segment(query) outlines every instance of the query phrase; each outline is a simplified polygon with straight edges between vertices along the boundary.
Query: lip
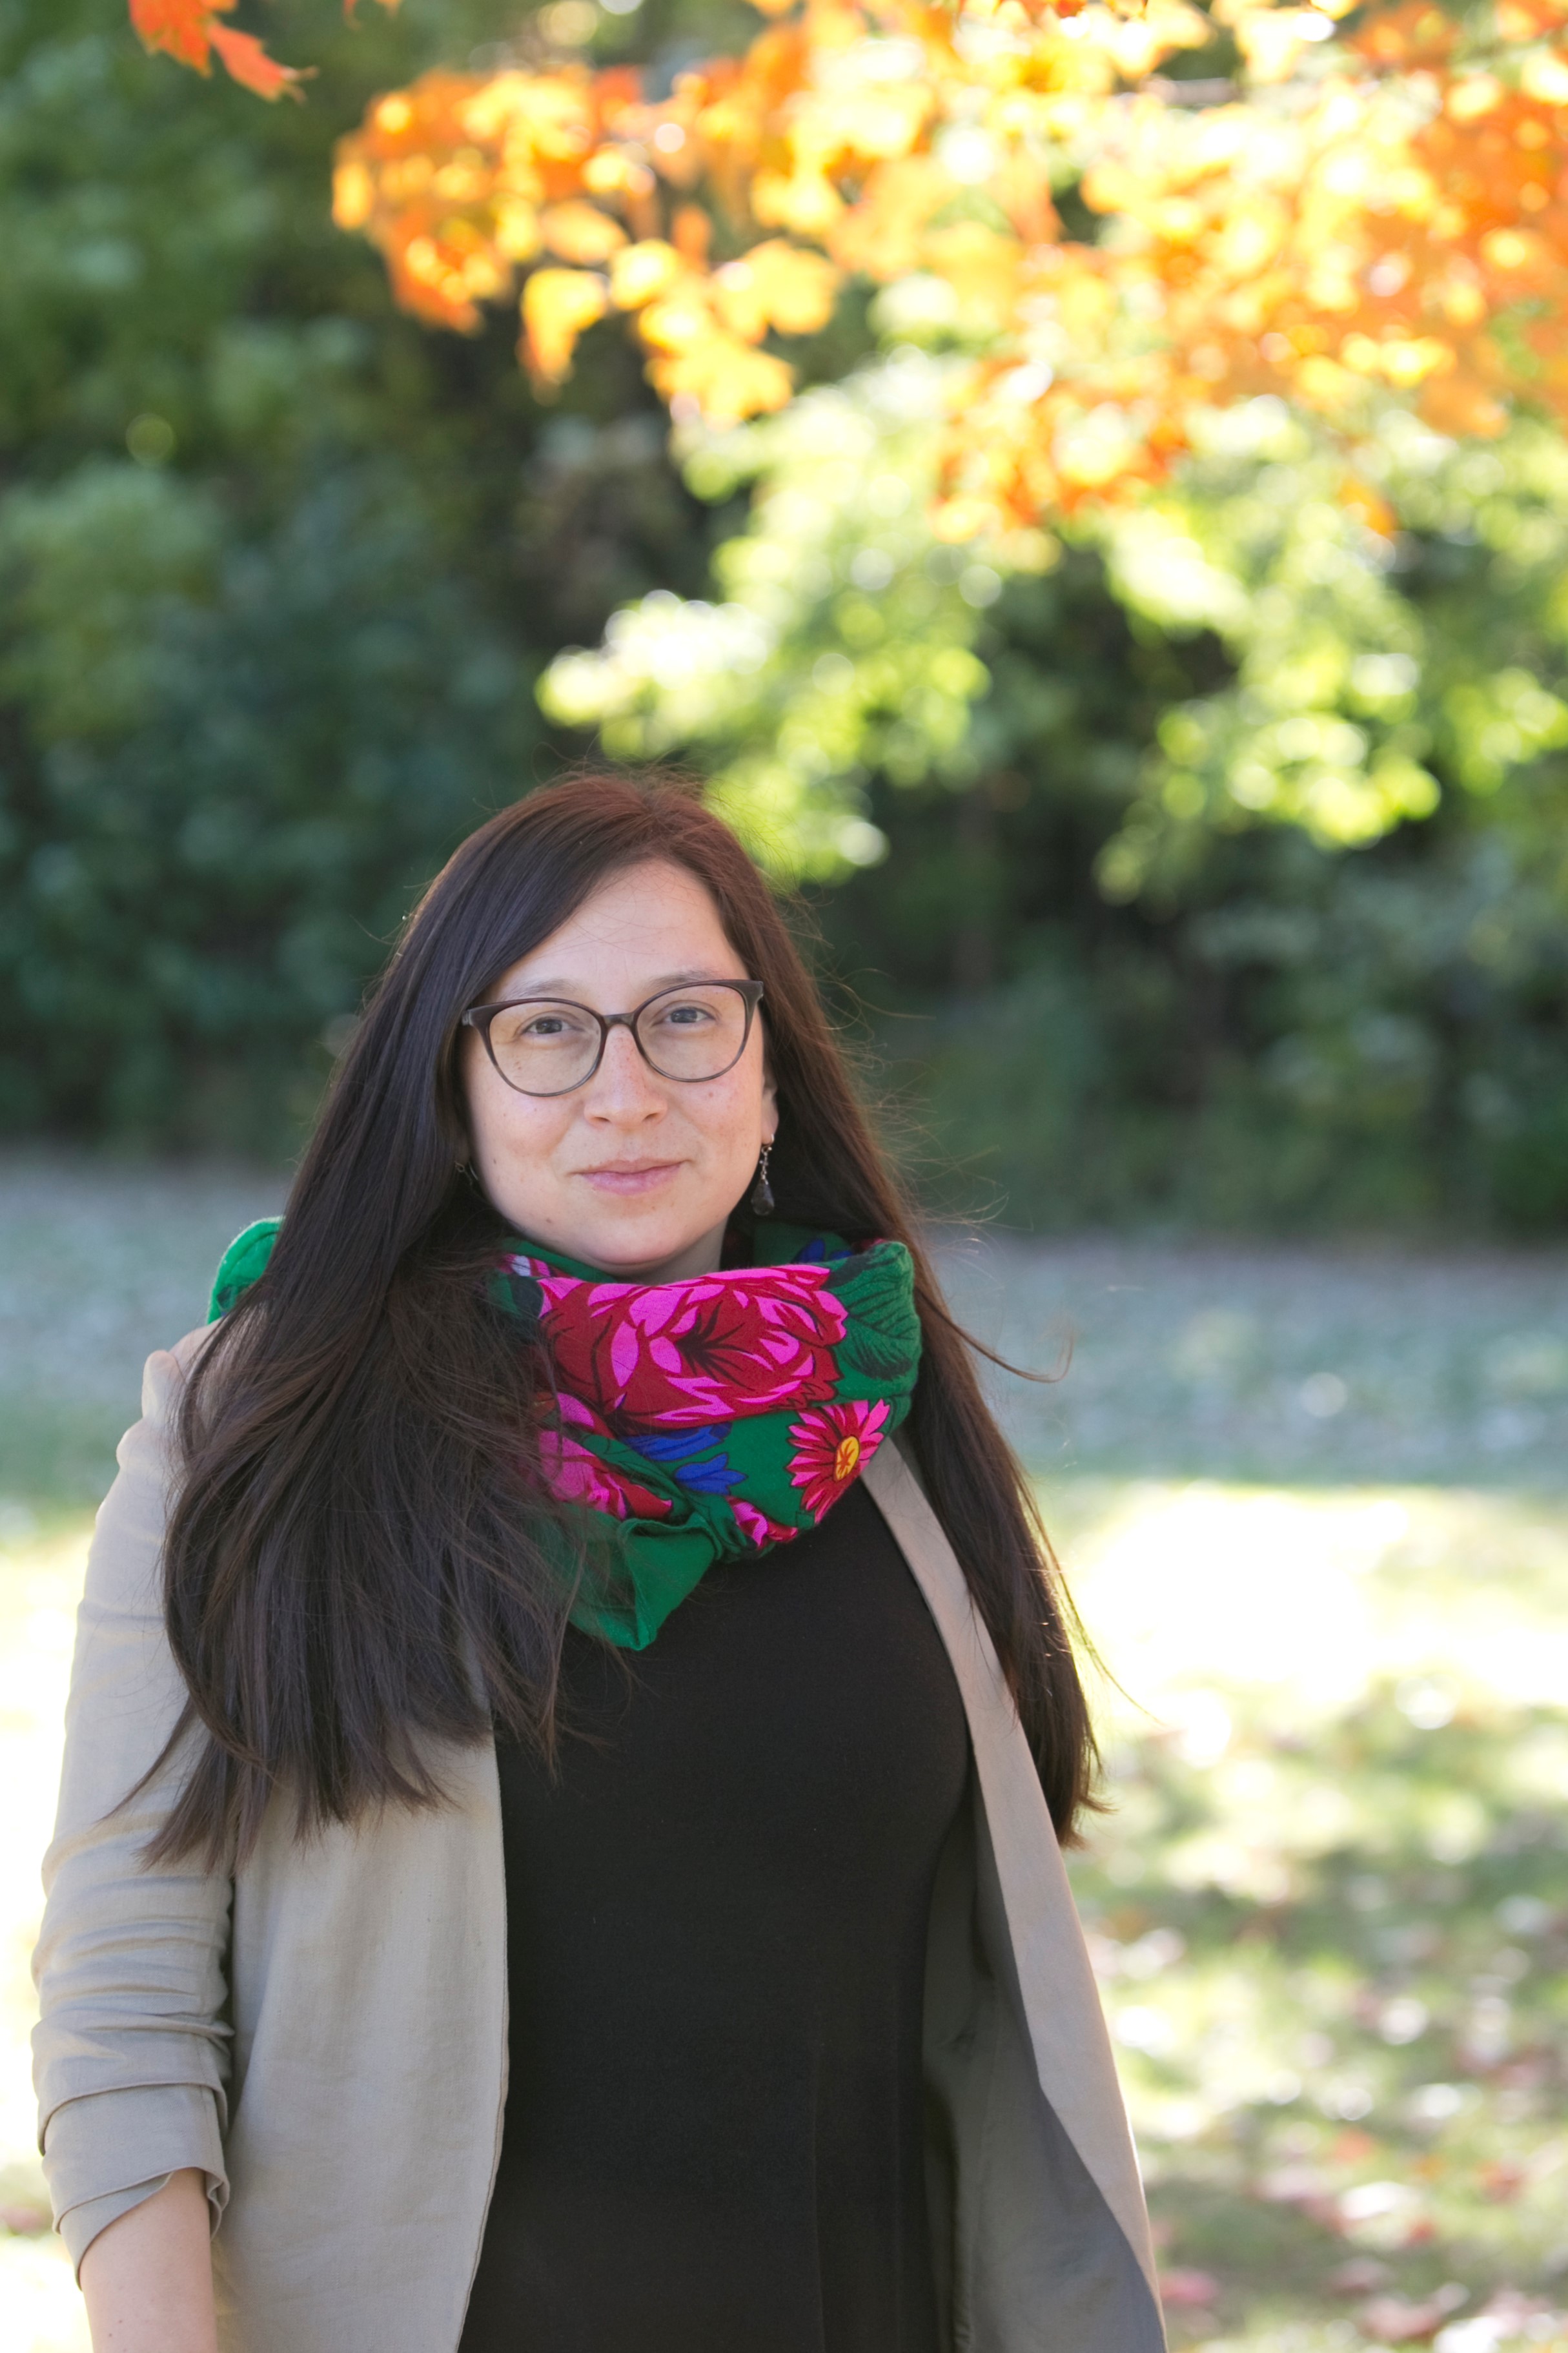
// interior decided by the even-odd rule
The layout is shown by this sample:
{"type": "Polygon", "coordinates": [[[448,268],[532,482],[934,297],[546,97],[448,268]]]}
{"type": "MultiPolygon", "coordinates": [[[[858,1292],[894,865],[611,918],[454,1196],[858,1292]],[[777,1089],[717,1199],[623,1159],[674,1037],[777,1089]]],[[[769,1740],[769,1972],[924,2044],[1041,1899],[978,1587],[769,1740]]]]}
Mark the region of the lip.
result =
{"type": "Polygon", "coordinates": [[[682,1164],[675,1159],[604,1164],[577,1172],[582,1178],[601,1192],[619,1197],[634,1197],[652,1191],[676,1173],[682,1164]]]}

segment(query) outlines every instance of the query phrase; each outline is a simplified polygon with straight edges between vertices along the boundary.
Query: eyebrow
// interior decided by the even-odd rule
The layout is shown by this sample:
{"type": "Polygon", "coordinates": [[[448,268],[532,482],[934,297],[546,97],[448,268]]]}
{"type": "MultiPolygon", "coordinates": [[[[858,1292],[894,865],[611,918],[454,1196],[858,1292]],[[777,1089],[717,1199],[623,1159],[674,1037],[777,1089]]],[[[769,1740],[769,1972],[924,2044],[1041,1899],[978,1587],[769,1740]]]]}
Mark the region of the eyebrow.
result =
{"type": "MultiPolygon", "coordinates": [[[[644,995],[651,997],[668,988],[707,982],[740,980],[748,976],[741,973],[722,974],[702,969],[690,969],[655,979],[644,995]]],[[[524,998],[542,996],[563,997],[572,1002],[571,990],[574,984],[555,976],[529,982],[520,993],[524,998]]]]}

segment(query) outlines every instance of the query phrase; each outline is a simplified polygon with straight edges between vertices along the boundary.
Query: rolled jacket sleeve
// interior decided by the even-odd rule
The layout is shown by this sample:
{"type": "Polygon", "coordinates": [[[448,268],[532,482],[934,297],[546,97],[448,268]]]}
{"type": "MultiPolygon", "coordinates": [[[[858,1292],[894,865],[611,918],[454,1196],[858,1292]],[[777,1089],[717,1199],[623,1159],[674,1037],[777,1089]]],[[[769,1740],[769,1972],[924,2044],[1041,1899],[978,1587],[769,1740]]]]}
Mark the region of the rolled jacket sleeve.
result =
{"type": "Polygon", "coordinates": [[[229,2036],[225,1971],[232,1875],[191,1862],[145,1868],[142,1855],[170,1810],[195,1750],[189,1740],[130,1804],[122,1803],[160,1754],[182,1711],[186,1693],[165,1639],[160,1569],[169,1485],[169,1429],[197,1336],[148,1360],[142,1419],[120,1444],[120,1472],[99,1514],[79,1617],[57,1829],[44,1862],[46,1912],[34,1964],[42,2015],[33,2036],[41,2147],[57,2221],[77,2264],[96,2233],[186,2167],[205,2172],[215,2225],[228,2192],[223,2158],[229,2036]]]}

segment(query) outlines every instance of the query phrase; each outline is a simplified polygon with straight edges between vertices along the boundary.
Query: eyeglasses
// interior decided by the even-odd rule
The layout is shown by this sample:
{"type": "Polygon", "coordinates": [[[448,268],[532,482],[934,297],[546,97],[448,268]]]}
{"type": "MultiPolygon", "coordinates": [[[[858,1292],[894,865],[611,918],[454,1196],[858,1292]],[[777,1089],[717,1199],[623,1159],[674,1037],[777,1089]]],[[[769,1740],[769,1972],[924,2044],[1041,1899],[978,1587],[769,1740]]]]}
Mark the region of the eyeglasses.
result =
{"type": "Polygon", "coordinates": [[[753,1015],[763,995],[763,984],[748,979],[699,982],[662,990],[630,1013],[605,1016],[573,1001],[533,997],[471,1007],[461,1016],[461,1024],[478,1030],[498,1075],[514,1090],[538,1098],[564,1094],[588,1082],[601,1065],[611,1029],[626,1027],[647,1066],[663,1078],[693,1084],[721,1076],[738,1062],[748,1043],[753,1015]]]}

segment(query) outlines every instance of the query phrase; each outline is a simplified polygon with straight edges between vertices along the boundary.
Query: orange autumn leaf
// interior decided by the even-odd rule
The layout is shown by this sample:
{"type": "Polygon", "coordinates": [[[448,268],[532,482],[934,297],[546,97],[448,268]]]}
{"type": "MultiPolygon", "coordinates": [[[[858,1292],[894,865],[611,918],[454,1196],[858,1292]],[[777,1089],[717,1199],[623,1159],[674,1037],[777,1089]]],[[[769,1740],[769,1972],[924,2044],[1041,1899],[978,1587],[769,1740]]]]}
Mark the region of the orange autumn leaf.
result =
{"type": "Polygon", "coordinates": [[[713,236],[713,220],[699,205],[686,203],[676,207],[671,227],[671,240],[676,249],[689,264],[698,269],[705,268],[709,263],[713,236]]]}
{"type": "Polygon", "coordinates": [[[274,60],[257,38],[214,20],[208,30],[212,47],[221,58],[231,78],[269,101],[286,93],[299,97],[298,84],[314,70],[291,68],[274,60]]]}
{"type": "MultiPolygon", "coordinates": [[[[128,0],[132,26],[149,53],[161,53],[206,76],[215,52],[232,79],[269,102],[285,94],[300,97],[299,84],[314,69],[291,68],[274,59],[259,39],[221,21],[236,7],[236,0],[128,0]]],[[[399,0],[382,0],[382,5],[395,9],[399,0]]],[[[353,0],[345,0],[345,13],[353,16],[353,0]]]]}
{"type": "Polygon", "coordinates": [[[204,74],[210,71],[210,35],[216,0],[129,0],[132,26],[149,52],[163,52],[204,74]]]}
{"type": "Polygon", "coordinates": [[[1397,518],[1386,499],[1371,484],[1352,474],[1347,474],[1339,489],[1339,501],[1342,506],[1358,516],[1368,530],[1383,540],[1393,541],[1397,532],[1397,518]]]}

